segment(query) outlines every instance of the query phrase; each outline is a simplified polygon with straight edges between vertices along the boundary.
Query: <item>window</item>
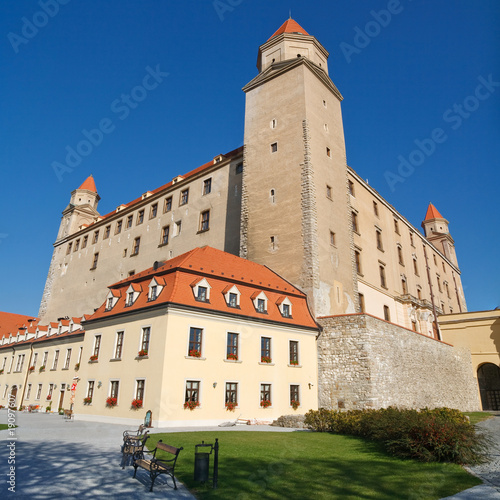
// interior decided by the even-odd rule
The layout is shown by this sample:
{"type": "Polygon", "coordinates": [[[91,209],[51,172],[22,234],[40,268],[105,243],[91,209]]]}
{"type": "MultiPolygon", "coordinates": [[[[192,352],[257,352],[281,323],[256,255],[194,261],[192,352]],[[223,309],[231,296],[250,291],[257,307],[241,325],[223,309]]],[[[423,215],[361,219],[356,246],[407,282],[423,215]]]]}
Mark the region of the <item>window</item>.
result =
{"type": "Polygon", "coordinates": [[[47,395],[47,399],[51,399],[53,394],[54,384],[49,384],[49,390],[47,395]]]}
{"type": "Polygon", "coordinates": [[[241,174],[243,171],[243,163],[240,163],[236,165],[235,173],[237,174],[241,174]]]}
{"type": "Polygon", "coordinates": [[[156,300],[157,296],[157,289],[158,289],[157,285],[152,285],[150,288],[150,295],[149,300],[152,301],[156,300]]]}
{"type": "Polygon", "coordinates": [[[261,313],[265,313],[266,312],[265,301],[264,299],[258,298],[257,301],[257,311],[261,313]]]}
{"type": "Polygon", "coordinates": [[[82,243],[82,249],[85,248],[86,248],[88,240],[88,235],[84,236],[82,243]]]}
{"type": "Polygon", "coordinates": [[[231,360],[238,360],[238,343],[239,335],[236,333],[228,333],[227,336],[227,348],[226,359],[231,360]]]}
{"type": "Polygon", "coordinates": [[[74,252],[77,252],[79,248],[80,243],[80,239],[77,239],[75,242],[74,252]]]}
{"type": "Polygon", "coordinates": [[[261,337],[261,362],[266,363],[270,363],[272,359],[271,354],[271,338],[267,337],[261,337]]]}
{"type": "Polygon", "coordinates": [[[442,290],[440,278],[438,275],[436,279],[437,279],[438,288],[439,292],[442,292],[442,290]]]}
{"type": "Polygon", "coordinates": [[[330,231],[330,243],[332,246],[336,246],[336,236],[334,232],[330,231]]]}
{"type": "Polygon", "coordinates": [[[94,339],[93,357],[94,357],[96,361],[98,359],[101,341],[101,335],[96,335],[94,339]]]}
{"type": "Polygon", "coordinates": [[[122,230],[122,227],[123,221],[121,220],[116,223],[115,234],[120,234],[122,230]]]}
{"type": "Polygon", "coordinates": [[[200,226],[200,231],[208,231],[209,229],[209,227],[210,211],[208,210],[201,213],[200,226]]]}
{"type": "Polygon", "coordinates": [[[203,195],[206,195],[210,193],[211,192],[212,180],[211,178],[204,180],[203,185],[203,195]]]}
{"type": "Polygon", "coordinates": [[[134,239],[134,242],[132,250],[131,256],[135,256],[138,255],[139,251],[140,243],[140,237],[138,237],[134,239]]]}
{"type": "Polygon", "coordinates": [[[150,217],[148,218],[152,219],[156,217],[157,215],[158,207],[158,203],[154,203],[156,204],[151,205],[150,212],[150,217]]]}
{"type": "Polygon", "coordinates": [[[111,225],[109,225],[105,227],[103,239],[105,239],[109,238],[111,229],[111,225]]]}
{"type": "Polygon", "coordinates": [[[93,270],[97,268],[97,264],[99,255],[99,253],[95,253],[93,258],[92,267],[91,266],[90,270],[93,270]]]}
{"type": "Polygon", "coordinates": [[[413,264],[414,272],[416,276],[419,276],[418,268],[417,259],[415,256],[413,259],[413,264]]]}
{"type": "Polygon", "coordinates": [[[404,266],[404,264],[403,253],[402,248],[399,244],[397,247],[397,251],[399,264],[404,266]]]}
{"type": "Polygon", "coordinates": [[[275,199],[275,189],[271,189],[270,192],[270,200],[272,204],[274,204],[276,200],[275,199]]]}
{"type": "Polygon", "coordinates": [[[383,308],[384,315],[384,319],[387,321],[390,321],[390,311],[388,306],[384,305],[383,308]]]}
{"type": "Polygon", "coordinates": [[[277,121],[276,119],[272,119],[270,125],[271,128],[274,129],[277,127],[277,121]]]}
{"type": "Polygon", "coordinates": [[[360,293],[358,293],[359,309],[361,313],[364,313],[365,311],[365,304],[364,295],[360,293]]]}
{"type": "Polygon", "coordinates": [[[326,147],[326,155],[329,157],[331,157],[331,149],[328,147],[326,147]]]}
{"type": "Polygon", "coordinates": [[[26,398],[27,399],[31,398],[30,397],[32,385],[30,382],[27,387],[26,398]]]}
{"type": "Polygon", "coordinates": [[[352,212],[352,227],[353,231],[359,234],[358,218],[356,213],[354,212],[352,212]]]}
{"type": "Polygon", "coordinates": [[[114,359],[121,359],[123,347],[124,333],[124,331],[118,331],[116,335],[116,339],[115,352],[114,359]]]}
{"type": "Polygon", "coordinates": [[[25,354],[19,354],[18,357],[15,372],[20,372],[22,369],[24,362],[25,354]]]}
{"type": "Polygon", "coordinates": [[[379,265],[380,281],[381,287],[386,288],[387,288],[386,278],[385,271],[385,267],[381,265],[380,267],[379,265]]]}
{"type": "Polygon", "coordinates": [[[395,231],[399,236],[400,232],[399,229],[399,224],[398,220],[394,219],[394,227],[395,231]]]}
{"type": "Polygon", "coordinates": [[[150,327],[143,327],[142,329],[141,342],[141,351],[143,351],[147,354],[149,352],[150,336],[150,327]]]}
{"type": "Polygon", "coordinates": [[[128,291],[127,298],[126,307],[129,307],[133,305],[134,301],[134,293],[135,292],[131,291],[129,293],[128,291]]]}
{"type": "Polygon", "coordinates": [[[233,406],[238,404],[238,384],[234,382],[226,382],[225,389],[225,399],[226,407],[230,402],[233,406]]]}
{"type": "Polygon", "coordinates": [[[69,369],[70,362],[72,350],[73,349],[69,348],[67,350],[65,362],[64,367],[64,369],[69,369]]]}
{"type": "Polygon", "coordinates": [[[415,320],[413,320],[411,321],[412,325],[412,330],[416,332],[417,332],[417,324],[415,320]]]}
{"type": "Polygon", "coordinates": [[[273,153],[277,152],[278,148],[278,146],[277,142],[271,144],[271,153],[273,153]]]}
{"type": "Polygon", "coordinates": [[[181,206],[187,204],[188,202],[189,193],[189,189],[185,189],[181,191],[180,196],[180,203],[179,203],[181,206]]]}
{"type": "Polygon", "coordinates": [[[444,262],[442,262],[442,268],[444,273],[446,273],[446,268],[444,262]]]}
{"type": "Polygon", "coordinates": [[[34,353],[33,357],[32,366],[35,367],[36,367],[37,360],[38,356],[38,353],[34,353]]]}
{"type": "Polygon", "coordinates": [[[332,190],[331,186],[327,185],[326,188],[326,195],[328,199],[332,199],[332,190]]]}
{"type": "Polygon", "coordinates": [[[419,300],[422,300],[422,292],[420,287],[418,285],[417,290],[417,296],[419,300]]]}
{"type": "Polygon", "coordinates": [[[72,247],[72,243],[71,241],[68,245],[66,253],[66,255],[70,254],[72,247]]]}
{"type": "Polygon", "coordinates": [[[362,275],[361,263],[360,256],[360,252],[356,250],[355,251],[355,261],[357,274],[362,275]]]}
{"type": "Polygon", "coordinates": [[[354,184],[353,182],[349,180],[348,182],[349,194],[353,196],[355,196],[354,191],[354,184]]]}
{"type": "Polygon", "coordinates": [[[409,233],[411,246],[414,246],[414,236],[412,232],[409,233]]]}
{"type": "Polygon", "coordinates": [[[174,236],[177,236],[181,234],[182,226],[182,221],[180,220],[174,223],[174,236]]]}
{"type": "Polygon", "coordinates": [[[136,381],[135,399],[142,401],[144,401],[145,387],[145,381],[144,379],[140,379],[136,381]]]}
{"type": "Polygon", "coordinates": [[[99,230],[98,230],[94,232],[92,244],[96,244],[98,242],[99,230]]]}
{"type": "Polygon", "coordinates": [[[448,297],[449,298],[450,298],[450,294],[449,289],[448,282],[445,281],[444,283],[446,292],[448,297]]]}
{"type": "Polygon", "coordinates": [[[199,328],[190,327],[190,334],[189,339],[188,352],[189,356],[194,357],[201,357],[202,343],[202,334],[203,330],[199,328]]]}
{"type": "Polygon", "coordinates": [[[113,380],[115,381],[111,381],[110,392],[110,397],[118,399],[119,389],[119,381],[113,380]]]}
{"type": "Polygon", "coordinates": [[[56,370],[57,368],[58,361],[59,355],[59,350],[55,350],[54,355],[52,370],[56,370]]]}
{"type": "Polygon", "coordinates": [[[299,385],[290,385],[290,406],[294,406],[300,402],[299,389],[299,385]]]}
{"type": "Polygon", "coordinates": [[[407,290],[407,284],[405,279],[403,279],[401,280],[402,286],[402,294],[405,295],[408,293],[407,290]]]}
{"type": "Polygon", "coordinates": [[[113,301],[114,301],[113,297],[109,297],[108,300],[107,305],[105,310],[108,311],[112,309],[113,305],[113,301]]]}
{"type": "Polygon", "coordinates": [[[291,311],[290,304],[284,303],[282,305],[282,316],[288,318],[292,317],[291,316],[291,311]]]}
{"type": "Polygon", "coordinates": [[[144,209],[138,212],[136,225],[139,225],[143,223],[144,219],[144,213],[145,213],[144,209]]]}
{"type": "Polygon", "coordinates": [[[198,292],[196,298],[197,301],[207,302],[207,287],[199,286],[198,287],[198,292]]]}
{"type": "Polygon", "coordinates": [[[234,308],[238,307],[238,295],[235,293],[229,293],[229,297],[228,302],[229,307],[234,307],[234,308]]]}
{"type": "Polygon", "coordinates": [[[126,229],[130,229],[132,227],[133,219],[133,215],[129,215],[127,218],[126,227],[126,229]]]}
{"type": "Polygon", "coordinates": [[[299,345],[298,341],[290,341],[289,344],[289,364],[292,365],[298,365],[299,363],[299,356],[298,349],[299,345]]]}
{"type": "Polygon", "coordinates": [[[160,245],[167,245],[169,240],[169,236],[170,226],[166,226],[162,228],[161,240],[160,245]]]}
{"type": "Polygon", "coordinates": [[[36,397],[35,399],[39,400],[41,397],[42,388],[42,384],[38,384],[37,393],[36,392],[36,397]]]}
{"type": "Polygon", "coordinates": [[[199,403],[200,399],[200,381],[188,380],[186,382],[185,403],[199,403]]]}
{"type": "Polygon", "coordinates": [[[45,367],[47,366],[48,356],[48,351],[45,351],[44,353],[42,365],[41,366],[45,367]]]}
{"type": "Polygon", "coordinates": [[[435,265],[437,266],[436,256],[437,255],[433,254],[433,258],[434,264],[435,265]]]}
{"type": "Polygon", "coordinates": [[[375,216],[379,216],[378,206],[377,202],[373,201],[373,208],[375,216]]]}
{"type": "Polygon", "coordinates": [[[271,403],[271,384],[261,384],[260,397],[261,406],[269,406],[271,403]],[[268,404],[263,404],[263,403],[267,403],[268,404]]]}
{"type": "Polygon", "coordinates": [[[383,251],[382,234],[381,230],[377,229],[376,232],[376,240],[377,248],[382,251],[383,251]]]}
{"type": "Polygon", "coordinates": [[[92,380],[93,381],[88,381],[87,388],[87,399],[88,397],[91,401],[92,400],[94,391],[94,386],[95,382],[92,380]]]}
{"type": "Polygon", "coordinates": [[[164,204],[164,213],[171,211],[172,207],[172,196],[171,196],[167,198],[166,197],[164,204]]]}

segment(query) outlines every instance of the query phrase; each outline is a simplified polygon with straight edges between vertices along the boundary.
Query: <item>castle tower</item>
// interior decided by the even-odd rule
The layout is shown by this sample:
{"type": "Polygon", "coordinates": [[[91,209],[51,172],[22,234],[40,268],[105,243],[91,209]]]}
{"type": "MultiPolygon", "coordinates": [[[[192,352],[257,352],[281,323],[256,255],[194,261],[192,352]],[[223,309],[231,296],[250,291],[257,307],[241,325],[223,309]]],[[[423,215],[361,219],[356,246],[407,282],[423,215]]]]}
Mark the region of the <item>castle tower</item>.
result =
{"type": "Polygon", "coordinates": [[[458,263],[455,250],[454,240],[449,233],[448,222],[440,213],[432,203],[429,203],[428,209],[424,221],[422,222],[422,226],[426,238],[430,242],[450,260],[454,265],[458,267],[458,263]]]}
{"type": "Polygon", "coordinates": [[[341,109],[342,96],[328,75],[328,52],[318,41],[293,20],[289,18],[259,50],[257,66],[260,74],[242,89],[246,94],[244,170],[242,195],[241,256],[268,266],[306,292],[316,315],[326,315],[356,312],[357,281],[354,274],[350,207],[347,185],[347,167],[341,109]]]}

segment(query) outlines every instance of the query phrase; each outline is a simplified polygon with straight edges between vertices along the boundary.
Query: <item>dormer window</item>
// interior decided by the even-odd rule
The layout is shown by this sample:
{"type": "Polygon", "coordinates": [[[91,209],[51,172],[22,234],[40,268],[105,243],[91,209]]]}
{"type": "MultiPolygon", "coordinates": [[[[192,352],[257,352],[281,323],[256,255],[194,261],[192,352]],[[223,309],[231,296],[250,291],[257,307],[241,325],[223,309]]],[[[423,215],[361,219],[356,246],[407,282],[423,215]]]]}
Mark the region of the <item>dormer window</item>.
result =
{"type": "Polygon", "coordinates": [[[157,278],[161,281],[159,281],[158,282],[156,278],[153,278],[149,285],[148,301],[154,301],[158,298],[163,288],[162,282],[164,284],[163,278],[157,278]]]}
{"type": "Polygon", "coordinates": [[[204,277],[203,279],[193,283],[191,285],[193,289],[193,293],[196,301],[203,302],[209,302],[210,296],[210,291],[211,287],[207,280],[204,277]]]}
{"type": "Polygon", "coordinates": [[[110,310],[113,306],[113,299],[111,296],[108,300],[108,301],[107,305],[106,310],[110,310]]]}
{"type": "Polygon", "coordinates": [[[110,311],[116,304],[120,295],[120,294],[116,292],[110,291],[107,296],[105,311],[110,311]]]}
{"type": "Polygon", "coordinates": [[[207,288],[205,287],[200,286],[198,287],[197,300],[200,301],[207,301],[207,288]]]}
{"type": "Polygon", "coordinates": [[[281,297],[277,302],[278,307],[283,318],[291,318],[292,316],[292,304],[290,300],[286,297],[281,297]]]}
{"type": "Polygon", "coordinates": [[[228,304],[230,307],[237,307],[237,294],[233,293],[230,293],[229,295],[229,299],[228,304]]]}
{"type": "Polygon", "coordinates": [[[283,304],[282,313],[283,316],[288,318],[289,317],[291,316],[290,311],[290,305],[286,304],[283,304]]]}
{"type": "Polygon", "coordinates": [[[226,303],[228,307],[237,308],[240,306],[240,293],[238,289],[234,284],[233,286],[229,286],[224,289],[223,292],[226,302],[226,303]]]}
{"type": "Polygon", "coordinates": [[[157,297],[157,286],[155,285],[150,288],[150,300],[155,301],[157,297]]]}
{"type": "Polygon", "coordinates": [[[265,313],[266,311],[266,303],[264,299],[257,299],[257,311],[261,313],[265,313]]]}
{"type": "Polygon", "coordinates": [[[267,313],[267,301],[268,301],[267,297],[264,292],[260,292],[260,293],[252,295],[252,298],[254,306],[257,312],[265,314],[267,313]]]}

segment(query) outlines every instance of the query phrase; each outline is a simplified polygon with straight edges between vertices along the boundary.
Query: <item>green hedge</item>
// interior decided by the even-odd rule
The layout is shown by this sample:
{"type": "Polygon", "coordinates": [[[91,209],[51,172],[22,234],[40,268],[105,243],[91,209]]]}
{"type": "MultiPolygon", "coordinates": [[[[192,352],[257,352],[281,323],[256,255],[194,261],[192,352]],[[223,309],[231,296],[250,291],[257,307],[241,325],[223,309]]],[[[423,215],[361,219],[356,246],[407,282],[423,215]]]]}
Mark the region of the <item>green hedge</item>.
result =
{"type": "Polygon", "coordinates": [[[392,455],[404,458],[412,458],[427,462],[447,462],[463,464],[477,464],[485,461],[488,441],[484,435],[477,432],[475,428],[459,410],[445,408],[414,410],[390,407],[385,409],[375,410],[353,410],[344,412],[322,409],[308,412],[305,417],[305,423],[310,429],[320,432],[330,432],[339,434],[359,436],[381,442],[392,455]]]}

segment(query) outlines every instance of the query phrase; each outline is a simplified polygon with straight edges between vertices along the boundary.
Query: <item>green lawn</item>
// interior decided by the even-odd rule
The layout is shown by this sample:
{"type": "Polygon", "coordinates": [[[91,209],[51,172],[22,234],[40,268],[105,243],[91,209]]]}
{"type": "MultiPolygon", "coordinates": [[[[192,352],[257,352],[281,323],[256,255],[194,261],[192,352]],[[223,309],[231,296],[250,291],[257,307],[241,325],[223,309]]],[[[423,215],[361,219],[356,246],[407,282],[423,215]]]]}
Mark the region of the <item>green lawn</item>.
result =
{"type": "Polygon", "coordinates": [[[8,424],[0,424],[0,431],[8,429],[8,424]]]}
{"type": "Polygon", "coordinates": [[[410,460],[401,460],[389,456],[375,443],[358,438],[324,433],[298,432],[289,433],[232,431],[234,432],[201,432],[154,434],[148,443],[148,448],[153,448],[158,440],[177,447],[184,446],[177,463],[176,476],[200,499],[226,499],[230,500],[261,499],[399,499],[406,498],[428,500],[437,499],[448,496],[481,483],[481,481],[465,472],[460,466],[452,464],[425,464],[410,460]],[[215,437],[219,438],[219,488],[213,491],[209,485],[201,486],[193,481],[195,445],[203,440],[207,443],[215,443],[215,437]]]}
{"type": "Polygon", "coordinates": [[[475,425],[476,424],[487,419],[492,418],[492,414],[488,412],[467,412],[463,413],[470,418],[470,422],[475,425]]]}

